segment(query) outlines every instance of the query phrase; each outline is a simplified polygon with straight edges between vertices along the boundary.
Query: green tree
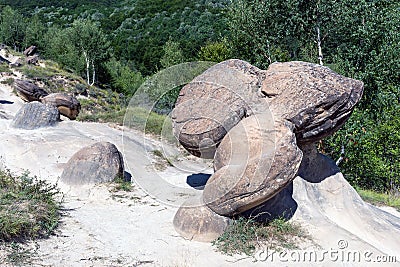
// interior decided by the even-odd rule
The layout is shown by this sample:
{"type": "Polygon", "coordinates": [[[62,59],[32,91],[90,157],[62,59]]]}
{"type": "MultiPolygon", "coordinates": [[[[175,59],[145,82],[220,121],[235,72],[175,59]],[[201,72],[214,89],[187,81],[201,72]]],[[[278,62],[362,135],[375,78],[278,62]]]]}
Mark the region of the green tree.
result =
{"type": "Polygon", "coordinates": [[[79,52],[71,41],[70,36],[68,29],[63,29],[57,26],[53,26],[48,29],[43,38],[44,50],[44,56],[57,62],[64,68],[65,68],[80,75],[85,68],[85,63],[79,52]]]}
{"type": "Polygon", "coordinates": [[[163,47],[164,54],[160,60],[161,65],[164,69],[165,68],[181,63],[185,62],[185,58],[184,57],[183,52],[180,47],[180,44],[169,39],[165,44],[163,47]]]}
{"type": "Polygon", "coordinates": [[[85,67],[87,83],[91,85],[95,84],[96,78],[96,71],[100,65],[108,55],[110,51],[110,44],[108,41],[106,36],[101,29],[97,24],[89,20],[75,20],[70,28],[67,29],[67,35],[72,45],[75,49],[76,53],[82,57],[85,63],[85,67]]]}
{"type": "Polygon", "coordinates": [[[3,7],[0,17],[0,40],[4,43],[13,47],[15,51],[21,50],[24,37],[25,22],[23,16],[17,11],[13,9],[9,6],[3,7]]]}
{"type": "Polygon", "coordinates": [[[26,21],[26,25],[23,42],[23,47],[26,48],[32,45],[34,45],[41,49],[41,48],[45,48],[43,46],[43,40],[45,32],[45,28],[39,17],[36,15],[26,21]]]}
{"type": "Polygon", "coordinates": [[[222,41],[209,43],[201,48],[199,52],[198,57],[199,60],[217,62],[221,62],[230,58],[231,58],[231,51],[225,40],[222,41]]]}
{"type": "Polygon", "coordinates": [[[129,66],[122,63],[114,58],[110,60],[105,64],[107,70],[110,75],[111,79],[111,84],[113,89],[128,96],[133,95],[143,82],[144,80],[140,72],[132,70],[129,66]]]}

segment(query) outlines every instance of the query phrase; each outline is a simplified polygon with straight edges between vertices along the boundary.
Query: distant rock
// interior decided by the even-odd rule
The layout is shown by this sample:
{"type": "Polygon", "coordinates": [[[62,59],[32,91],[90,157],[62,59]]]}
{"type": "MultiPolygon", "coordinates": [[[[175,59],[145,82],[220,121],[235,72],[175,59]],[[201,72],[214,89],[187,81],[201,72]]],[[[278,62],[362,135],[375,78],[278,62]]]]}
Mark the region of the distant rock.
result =
{"type": "Polygon", "coordinates": [[[29,64],[34,65],[38,65],[39,57],[38,55],[34,55],[32,56],[28,56],[26,59],[26,63],[29,64]]]}
{"type": "Polygon", "coordinates": [[[11,126],[15,128],[26,129],[31,130],[43,127],[53,126],[58,122],[60,118],[59,112],[56,107],[43,104],[39,102],[30,102],[32,103],[27,103],[18,111],[13,120],[11,126]]]}
{"type": "Polygon", "coordinates": [[[34,46],[31,46],[24,50],[23,54],[28,57],[33,56],[36,52],[37,51],[37,47],[33,45],[34,46]]]}
{"type": "Polygon", "coordinates": [[[76,185],[110,182],[119,177],[124,177],[124,166],[122,154],[120,153],[115,145],[108,142],[99,142],[83,148],[74,154],[67,163],[61,176],[61,181],[67,184],[76,185]]]}
{"type": "Polygon", "coordinates": [[[37,101],[41,101],[42,98],[48,95],[46,91],[32,83],[27,81],[21,80],[15,80],[14,85],[14,87],[17,93],[24,101],[28,102],[37,101]]]}
{"type": "Polygon", "coordinates": [[[72,120],[75,120],[79,114],[81,107],[80,103],[75,97],[62,93],[54,93],[46,96],[41,99],[41,102],[45,104],[56,106],[61,114],[67,117],[72,120]]]}

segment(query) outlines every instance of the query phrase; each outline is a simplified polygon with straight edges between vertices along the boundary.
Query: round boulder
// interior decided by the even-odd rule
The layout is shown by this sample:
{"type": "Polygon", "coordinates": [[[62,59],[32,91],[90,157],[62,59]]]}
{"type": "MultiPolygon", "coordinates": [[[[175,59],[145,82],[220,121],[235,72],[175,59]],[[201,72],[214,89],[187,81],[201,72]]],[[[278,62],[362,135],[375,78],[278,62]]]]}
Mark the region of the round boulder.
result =
{"type": "Polygon", "coordinates": [[[218,238],[224,232],[226,228],[229,224],[231,219],[219,215],[215,213],[205,205],[201,202],[203,201],[199,198],[194,198],[188,200],[180,207],[175,216],[173,222],[176,231],[182,236],[187,239],[192,240],[203,242],[210,242],[218,238]]]}
{"type": "Polygon", "coordinates": [[[43,104],[39,102],[32,102],[26,104],[19,110],[15,116],[11,125],[12,127],[17,128],[30,130],[39,128],[44,127],[54,126],[58,122],[60,118],[59,112],[56,107],[43,104]]]}
{"type": "Polygon", "coordinates": [[[76,185],[110,182],[119,177],[123,177],[124,173],[124,165],[122,155],[114,144],[107,142],[99,142],[83,148],[74,154],[67,163],[61,176],[61,181],[67,184],[76,185]]]}

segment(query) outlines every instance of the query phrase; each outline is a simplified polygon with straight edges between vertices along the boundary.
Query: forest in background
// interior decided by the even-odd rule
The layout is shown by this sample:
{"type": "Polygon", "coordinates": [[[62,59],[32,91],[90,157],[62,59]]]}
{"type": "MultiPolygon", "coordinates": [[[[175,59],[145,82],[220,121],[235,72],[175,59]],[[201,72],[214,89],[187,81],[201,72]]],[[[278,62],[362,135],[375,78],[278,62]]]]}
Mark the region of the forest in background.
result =
{"type": "Polygon", "coordinates": [[[187,61],[204,60],[219,62],[229,58],[240,58],[265,69],[271,62],[297,60],[324,64],[342,75],[362,80],[366,86],[363,98],[350,119],[340,131],[319,144],[319,149],[336,160],[341,157],[340,167],[348,180],[355,186],[398,193],[400,185],[400,3],[396,0],[352,0],[334,1],[320,0],[312,1],[290,0],[286,1],[268,0],[198,0],[194,1],[176,0],[162,1],[158,0],[94,1],[36,1],[0,0],[0,41],[19,51],[36,44],[42,57],[56,61],[64,68],[85,78],[87,83],[111,89],[130,97],[146,78],[164,68],[187,61]]]}

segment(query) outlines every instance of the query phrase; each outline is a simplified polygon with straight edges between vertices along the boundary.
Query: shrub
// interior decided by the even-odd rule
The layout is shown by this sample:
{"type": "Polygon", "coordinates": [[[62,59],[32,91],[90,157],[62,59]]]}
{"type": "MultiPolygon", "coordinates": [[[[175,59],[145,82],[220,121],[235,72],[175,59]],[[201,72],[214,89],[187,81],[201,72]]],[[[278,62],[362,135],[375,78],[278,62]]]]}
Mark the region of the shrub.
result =
{"type": "Polygon", "coordinates": [[[44,181],[39,180],[35,177],[30,177],[26,174],[22,175],[18,177],[13,175],[7,171],[0,171],[0,241],[20,241],[49,236],[58,225],[60,217],[60,212],[61,200],[59,200],[61,194],[55,185],[51,185],[44,181]]]}

